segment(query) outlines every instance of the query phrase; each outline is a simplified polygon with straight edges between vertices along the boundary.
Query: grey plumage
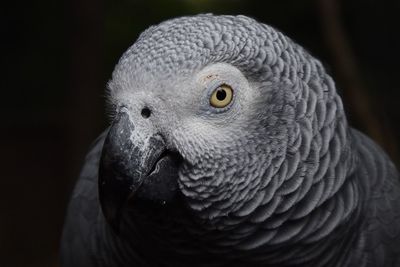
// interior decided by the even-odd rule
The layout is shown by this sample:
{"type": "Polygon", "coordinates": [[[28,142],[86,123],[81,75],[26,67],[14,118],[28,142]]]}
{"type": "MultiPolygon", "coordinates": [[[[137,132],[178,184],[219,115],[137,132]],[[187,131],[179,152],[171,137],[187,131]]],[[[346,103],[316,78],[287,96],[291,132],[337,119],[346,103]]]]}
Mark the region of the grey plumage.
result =
{"type": "Polygon", "coordinates": [[[149,136],[155,133],[161,135],[166,149],[180,155],[178,186],[178,197],[164,205],[163,196],[156,201],[134,200],[123,209],[121,230],[117,232],[110,227],[101,210],[98,192],[98,170],[103,144],[107,131],[100,136],[89,153],[72,197],[64,229],[61,252],[63,266],[267,266],[400,266],[400,185],[398,171],[383,151],[366,136],[348,126],[343,106],[332,79],[318,60],[277,30],[244,16],[224,16],[201,15],[170,20],[146,30],[122,57],[116,67],[108,87],[110,107],[117,112],[123,108],[136,128],[129,138],[147,149],[149,136]],[[218,109],[210,106],[209,98],[214,89],[221,84],[228,84],[233,88],[234,98],[226,108],[218,109]],[[145,107],[151,110],[151,117],[144,119],[139,113],[145,107]]]}

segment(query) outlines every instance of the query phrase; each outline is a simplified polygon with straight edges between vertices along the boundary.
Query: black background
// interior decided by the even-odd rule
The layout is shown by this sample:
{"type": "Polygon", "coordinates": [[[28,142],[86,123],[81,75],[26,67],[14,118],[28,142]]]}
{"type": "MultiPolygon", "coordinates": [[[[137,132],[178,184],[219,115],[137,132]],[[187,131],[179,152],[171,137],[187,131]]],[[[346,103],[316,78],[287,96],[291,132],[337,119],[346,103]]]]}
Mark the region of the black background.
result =
{"type": "Polygon", "coordinates": [[[276,27],[297,41],[322,60],[336,80],[352,125],[366,132],[385,148],[398,165],[399,161],[400,111],[399,106],[400,88],[399,84],[400,36],[399,25],[400,1],[356,0],[275,0],[256,1],[234,0],[214,1],[210,0],[138,1],[130,0],[110,1],[81,0],[61,1],[43,0],[26,2],[16,1],[2,3],[0,27],[1,59],[2,70],[0,81],[1,85],[0,162],[0,266],[58,266],[57,258],[59,239],[68,198],[89,144],[107,125],[104,109],[104,89],[118,58],[135,40],[140,32],[151,25],[176,16],[210,12],[218,14],[245,14],[276,27]]]}

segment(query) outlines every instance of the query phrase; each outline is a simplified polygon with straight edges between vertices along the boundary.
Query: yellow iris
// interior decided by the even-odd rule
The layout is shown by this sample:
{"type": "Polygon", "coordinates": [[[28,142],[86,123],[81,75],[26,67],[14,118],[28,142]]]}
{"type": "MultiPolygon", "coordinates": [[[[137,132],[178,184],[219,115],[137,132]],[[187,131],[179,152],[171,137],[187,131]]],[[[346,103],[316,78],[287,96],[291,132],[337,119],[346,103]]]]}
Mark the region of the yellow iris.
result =
{"type": "Polygon", "coordinates": [[[232,101],[233,97],[233,91],[231,87],[228,85],[224,84],[215,89],[210,98],[210,104],[214,107],[219,108],[223,108],[225,107],[232,101]]]}

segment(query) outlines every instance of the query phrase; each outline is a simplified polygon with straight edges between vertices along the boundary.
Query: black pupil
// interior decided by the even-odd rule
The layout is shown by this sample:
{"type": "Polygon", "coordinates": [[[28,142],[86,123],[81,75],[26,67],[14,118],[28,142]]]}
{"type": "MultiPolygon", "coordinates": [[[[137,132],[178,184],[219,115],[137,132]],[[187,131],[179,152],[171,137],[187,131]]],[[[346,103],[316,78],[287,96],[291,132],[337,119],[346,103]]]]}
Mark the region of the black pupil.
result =
{"type": "Polygon", "coordinates": [[[216,94],[216,98],[220,101],[223,101],[226,97],[226,91],[223,89],[219,89],[216,94]]]}

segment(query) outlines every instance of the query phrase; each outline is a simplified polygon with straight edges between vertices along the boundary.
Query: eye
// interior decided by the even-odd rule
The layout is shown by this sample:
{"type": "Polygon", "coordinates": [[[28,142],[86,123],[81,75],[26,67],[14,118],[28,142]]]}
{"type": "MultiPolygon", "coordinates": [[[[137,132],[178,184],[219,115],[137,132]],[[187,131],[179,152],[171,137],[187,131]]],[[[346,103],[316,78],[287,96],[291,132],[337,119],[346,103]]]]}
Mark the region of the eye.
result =
{"type": "Polygon", "coordinates": [[[214,107],[219,108],[223,108],[225,107],[232,101],[233,97],[233,91],[231,87],[228,85],[224,84],[215,89],[210,98],[210,104],[214,107]]]}

